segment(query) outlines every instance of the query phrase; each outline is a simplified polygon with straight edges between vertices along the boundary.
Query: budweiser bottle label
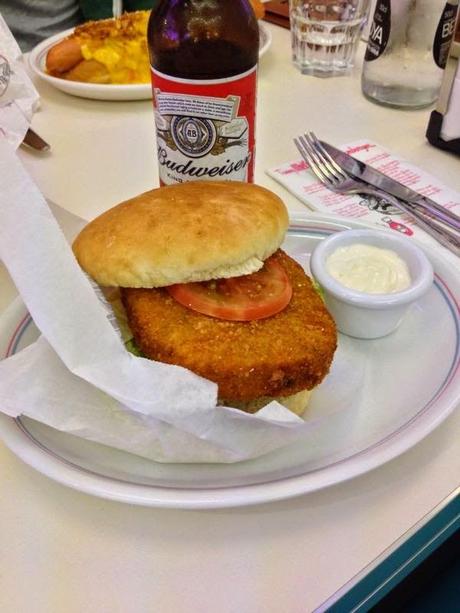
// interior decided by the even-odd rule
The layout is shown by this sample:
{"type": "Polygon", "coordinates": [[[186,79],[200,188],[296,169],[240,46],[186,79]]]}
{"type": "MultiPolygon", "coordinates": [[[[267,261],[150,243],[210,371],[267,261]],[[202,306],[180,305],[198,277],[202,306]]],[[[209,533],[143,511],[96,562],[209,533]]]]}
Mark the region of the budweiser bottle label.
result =
{"type": "Polygon", "coordinates": [[[160,183],[164,185],[195,180],[218,180],[253,181],[255,132],[256,80],[256,67],[250,71],[230,78],[214,80],[191,80],[172,77],[152,69],[152,82],[158,152],[160,183]]]}

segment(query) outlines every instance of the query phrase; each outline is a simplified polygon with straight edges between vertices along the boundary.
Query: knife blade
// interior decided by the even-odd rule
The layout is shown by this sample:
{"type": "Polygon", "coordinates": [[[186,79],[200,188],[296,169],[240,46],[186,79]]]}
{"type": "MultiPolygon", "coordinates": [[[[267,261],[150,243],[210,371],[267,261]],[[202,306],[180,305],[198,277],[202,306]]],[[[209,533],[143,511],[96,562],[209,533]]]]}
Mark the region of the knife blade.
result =
{"type": "Polygon", "coordinates": [[[417,205],[421,207],[428,213],[450,225],[460,230],[460,217],[448,209],[440,205],[429,198],[419,193],[391,178],[365,163],[340,150],[326,142],[320,141],[331,157],[335,160],[337,164],[354,177],[399,199],[412,205],[417,205]]]}
{"type": "Polygon", "coordinates": [[[50,150],[50,145],[45,141],[35,132],[30,128],[29,128],[26,133],[22,142],[23,145],[26,145],[36,150],[46,152],[50,150]]]}

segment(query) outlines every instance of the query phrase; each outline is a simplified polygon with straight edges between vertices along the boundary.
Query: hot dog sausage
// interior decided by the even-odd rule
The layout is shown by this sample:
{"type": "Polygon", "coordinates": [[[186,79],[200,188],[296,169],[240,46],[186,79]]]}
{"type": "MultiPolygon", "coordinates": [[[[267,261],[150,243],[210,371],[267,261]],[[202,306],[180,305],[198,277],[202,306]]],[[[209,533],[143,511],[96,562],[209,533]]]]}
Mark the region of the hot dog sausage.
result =
{"type": "Polygon", "coordinates": [[[74,38],[70,37],[63,40],[51,47],[47,54],[46,61],[46,66],[48,73],[56,75],[60,75],[74,68],[79,62],[83,60],[80,43],[74,38]]]}

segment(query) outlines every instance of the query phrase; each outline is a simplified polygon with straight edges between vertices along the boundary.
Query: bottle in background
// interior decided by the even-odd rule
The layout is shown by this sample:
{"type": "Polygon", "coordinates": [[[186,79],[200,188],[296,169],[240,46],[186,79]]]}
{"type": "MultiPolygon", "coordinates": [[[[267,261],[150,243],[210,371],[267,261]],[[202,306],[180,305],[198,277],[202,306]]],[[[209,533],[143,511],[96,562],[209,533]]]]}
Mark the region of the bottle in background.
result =
{"type": "Polygon", "coordinates": [[[160,181],[161,185],[196,180],[224,180],[253,181],[255,143],[256,80],[259,44],[258,24],[249,0],[162,0],[151,12],[148,30],[148,39],[151,67],[160,181]]]}
{"type": "Polygon", "coordinates": [[[419,108],[432,104],[437,98],[448,53],[454,30],[459,0],[390,0],[377,0],[369,34],[362,75],[362,91],[368,99],[385,105],[397,107],[419,108]]]}

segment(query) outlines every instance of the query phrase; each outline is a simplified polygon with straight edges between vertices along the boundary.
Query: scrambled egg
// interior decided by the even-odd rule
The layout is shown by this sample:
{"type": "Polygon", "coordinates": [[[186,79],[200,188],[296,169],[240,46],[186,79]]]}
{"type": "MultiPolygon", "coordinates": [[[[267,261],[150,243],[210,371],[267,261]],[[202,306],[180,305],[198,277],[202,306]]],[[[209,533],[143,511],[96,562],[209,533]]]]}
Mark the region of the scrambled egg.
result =
{"type": "Polygon", "coordinates": [[[132,13],[126,13],[118,19],[114,19],[87,23],[75,29],[74,38],[80,43],[82,55],[85,61],[94,60],[103,65],[109,74],[109,82],[118,84],[145,83],[150,82],[150,69],[147,42],[147,28],[150,11],[139,11],[132,13]]]}

